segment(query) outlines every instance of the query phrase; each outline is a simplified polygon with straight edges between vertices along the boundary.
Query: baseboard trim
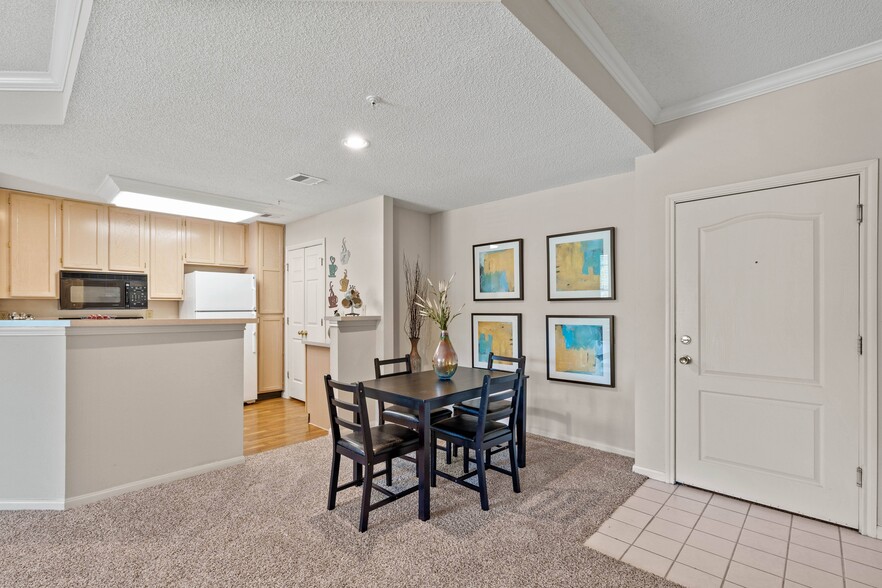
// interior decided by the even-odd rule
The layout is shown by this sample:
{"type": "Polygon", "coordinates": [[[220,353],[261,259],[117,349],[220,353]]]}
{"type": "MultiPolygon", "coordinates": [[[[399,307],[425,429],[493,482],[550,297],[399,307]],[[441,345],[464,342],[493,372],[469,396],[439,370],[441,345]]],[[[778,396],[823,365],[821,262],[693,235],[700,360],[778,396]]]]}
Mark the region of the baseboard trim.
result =
{"type": "Polygon", "coordinates": [[[275,398],[279,398],[283,396],[283,391],[279,390],[280,391],[275,391],[262,393],[258,393],[257,400],[263,400],[275,398]]]}
{"type": "Polygon", "coordinates": [[[31,501],[0,501],[0,511],[9,510],[64,510],[66,503],[62,500],[33,500],[31,501]]]}
{"type": "MultiPolygon", "coordinates": [[[[634,459],[635,455],[634,450],[629,450],[590,440],[564,435],[557,435],[549,431],[533,429],[528,429],[528,434],[534,434],[587,447],[614,454],[620,455],[634,459]]],[[[527,452],[529,453],[529,443],[527,452]]]]}
{"type": "Polygon", "coordinates": [[[667,476],[665,472],[660,471],[642,467],[635,465],[632,467],[632,471],[637,474],[645,476],[651,479],[663,482],[667,482],[667,476]]]}
{"type": "Polygon", "coordinates": [[[245,462],[244,456],[232,458],[173,472],[150,478],[117,486],[103,490],[82,495],[67,499],[63,503],[64,509],[80,506],[108,498],[166,483],[241,464],[245,462]]]}

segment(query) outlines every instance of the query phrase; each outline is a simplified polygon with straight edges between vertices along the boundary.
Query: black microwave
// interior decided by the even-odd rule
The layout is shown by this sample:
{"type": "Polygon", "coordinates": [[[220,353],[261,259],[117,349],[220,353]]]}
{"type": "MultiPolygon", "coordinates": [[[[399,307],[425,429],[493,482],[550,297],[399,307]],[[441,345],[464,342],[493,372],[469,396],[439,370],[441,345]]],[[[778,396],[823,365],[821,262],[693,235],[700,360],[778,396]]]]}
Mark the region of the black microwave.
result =
{"type": "Polygon", "coordinates": [[[60,295],[59,308],[65,310],[104,309],[146,309],[148,305],[148,284],[146,275],[74,272],[62,271],[60,275],[60,295]]]}

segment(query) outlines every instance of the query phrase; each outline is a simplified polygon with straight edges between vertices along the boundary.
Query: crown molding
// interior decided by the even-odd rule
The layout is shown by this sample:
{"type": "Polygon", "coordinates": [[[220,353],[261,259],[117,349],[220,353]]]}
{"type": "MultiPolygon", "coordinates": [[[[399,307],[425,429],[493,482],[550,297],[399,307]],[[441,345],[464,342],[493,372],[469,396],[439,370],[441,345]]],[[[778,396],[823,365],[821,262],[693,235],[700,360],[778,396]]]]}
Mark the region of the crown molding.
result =
{"type": "Polygon", "coordinates": [[[661,109],[657,102],[643,85],[588,11],[579,0],[547,0],[555,10],[601,63],[653,124],[661,109]]]}
{"type": "Polygon", "coordinates": [[[658,124],[674,120],[755,97],[878,61],[882,59],[882,41],[877,41],[872,43],[759,78],[667,107],[663,108],[654,122],[658,124]]]}
{"type": "Polygon", "coordinates": [[[882,41],[875,42],[743,83],[662,108],[658,104],[602,30],[580,0],[547,0],[551,5],[651,121],[656,125],[728,105],[874,62],[882,59],[882,41]]]}

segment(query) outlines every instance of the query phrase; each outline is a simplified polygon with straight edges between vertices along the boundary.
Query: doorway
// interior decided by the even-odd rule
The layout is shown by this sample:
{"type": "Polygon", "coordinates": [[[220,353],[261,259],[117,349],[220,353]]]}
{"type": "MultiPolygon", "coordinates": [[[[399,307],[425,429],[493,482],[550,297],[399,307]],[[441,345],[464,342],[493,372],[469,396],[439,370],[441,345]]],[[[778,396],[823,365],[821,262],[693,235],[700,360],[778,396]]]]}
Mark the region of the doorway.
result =
{"type": "Polygon", "coordinates": [[[306,401],[306,342],[326,343],[324,320],[325,273],[324,266],[324,240],[289,247],[286,252],[286,289],[287,293],[286,342],[287,355],[286,384],[286,395],[299,400],[306,401]]]}

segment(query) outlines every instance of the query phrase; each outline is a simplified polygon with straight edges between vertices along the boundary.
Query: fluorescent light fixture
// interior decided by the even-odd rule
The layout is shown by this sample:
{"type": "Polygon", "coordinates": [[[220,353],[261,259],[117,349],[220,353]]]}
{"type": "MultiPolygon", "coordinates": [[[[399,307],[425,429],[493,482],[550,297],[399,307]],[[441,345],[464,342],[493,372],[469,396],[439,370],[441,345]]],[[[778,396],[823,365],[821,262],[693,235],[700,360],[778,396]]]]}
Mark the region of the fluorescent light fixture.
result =
{"type": "Polygon", "coordinates": [[[135,192],[121,191],[112,200],[113,204],[122,207],[176,215],[193,217],[235,223],[247,220],[259,215],[261,213],[211,205],[135,192]]]}
{"type": "Polygon", "coordinates": [[[363,138],[357,135],[352,135],[343,140],[343,145],[351,149],[356,150],[360,150],[366,148],[369,144],[369,142],[363,138]]]}

